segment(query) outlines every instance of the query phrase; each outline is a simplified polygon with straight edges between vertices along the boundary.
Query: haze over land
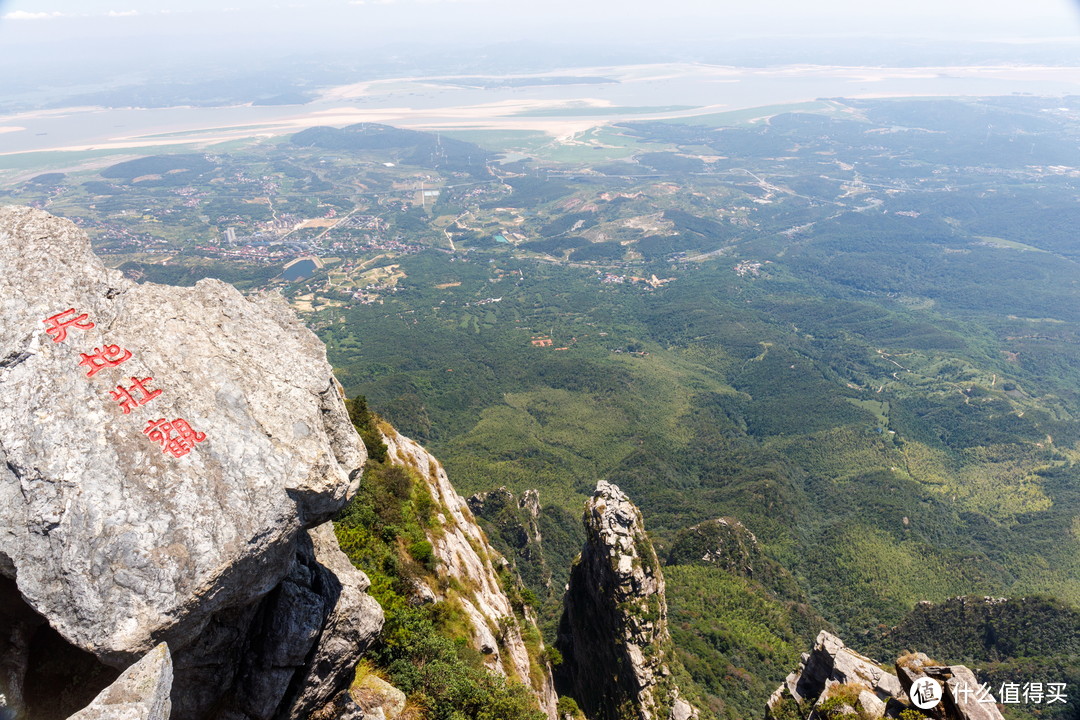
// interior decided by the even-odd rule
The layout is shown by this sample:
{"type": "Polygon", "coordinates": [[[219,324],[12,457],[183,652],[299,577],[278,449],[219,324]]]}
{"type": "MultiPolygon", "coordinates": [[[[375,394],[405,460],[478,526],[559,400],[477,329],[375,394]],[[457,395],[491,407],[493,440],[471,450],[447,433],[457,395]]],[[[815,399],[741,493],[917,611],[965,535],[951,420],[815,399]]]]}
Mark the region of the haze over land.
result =
{"type": "Polygon", "coordinates": [[[682,63],[650,65],[557,69],[550,74],[513,76],[514,85],[497,76],[443,76],[378,80],[320,89],[309,103],[265,106],[241,105],[149,109],[87,107],[0,115],[0,154],[38,150],[78,150],[132,148],[196,142],[216,142],[245,137],[279,135],[315,125],[341,126],[359,122],[379,122],[420,129],[501,129],[536,130],[564,139],[600,123],[663,117],[684,117],[813,100],[822,97],[868,97],[953,95],[1060,94],[1080,93],[1080,67],[977,67],[875,68],[804,66],[745,68],[682,63]]]}

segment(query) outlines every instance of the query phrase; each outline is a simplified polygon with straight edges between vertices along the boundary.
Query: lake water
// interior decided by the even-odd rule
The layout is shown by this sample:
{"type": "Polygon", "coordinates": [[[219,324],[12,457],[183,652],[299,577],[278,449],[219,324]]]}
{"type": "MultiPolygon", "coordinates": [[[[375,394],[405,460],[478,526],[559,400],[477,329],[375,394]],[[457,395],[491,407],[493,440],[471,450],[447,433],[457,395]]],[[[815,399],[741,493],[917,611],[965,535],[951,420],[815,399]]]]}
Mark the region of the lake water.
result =
{"type": "Polygon", "coordinates": [[[282,278],[289,281],[294,281],[311,275],[317,267],[314,261],[305,259],[294,263],[281,273],[282,278]]]}

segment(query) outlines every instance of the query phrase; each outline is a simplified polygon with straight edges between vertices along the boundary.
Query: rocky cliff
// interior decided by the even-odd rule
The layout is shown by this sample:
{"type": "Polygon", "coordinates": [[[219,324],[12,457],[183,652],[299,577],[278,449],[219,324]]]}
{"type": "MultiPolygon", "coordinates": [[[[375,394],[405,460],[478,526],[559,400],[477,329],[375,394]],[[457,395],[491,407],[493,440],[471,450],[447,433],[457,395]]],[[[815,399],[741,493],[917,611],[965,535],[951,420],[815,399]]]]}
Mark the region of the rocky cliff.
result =
{"type": "Polygon", "coordinates": [[[445,602],[451,594],[468,618],[472,633],[471,644],[484,655],[485,661],[493,671],[520,681],[533,689],[542,710],[551,718],[555,717],[556,697],[549,664],[543,656],[543,644],[535,627],[535,620],[527,608],[518,608],[517,614],[499,579],[500,572],[506,565],[505,559],[492,548],[463,497],[456,492],[441,464],[418,443],[383,425],[382,430],[389,460],[412,469],[424,480],[437,509],[437,528],[428,535],[438,562],[439,584],[417,588],[418,597],[445,602]],[[532,633],[534,653],[530,651],[524,635],[532,633]]]}
{"type": "Polygon", "coordinates": [[[134,284],[98,261],[85,235],[70,223],[29,208],[0,207],[0,512],[0,618],[6,623],[0,692],[19,717],[61,718],[82,706],[129,665],[163,641],[174,651],[173,718],[251,719],[306,717],[348,684],[352,665],[382,625],[381,609],[365,592],[367,579],[344,560],[326,523],[358,485],[366,451],[350,424],[322,345],[275,295],[246,297],[224,283],[206,279],[189,288],[134,284]],[[45,676],[58,665],[83,669],[45,676]]]}
{"type": "Polygon", "coordinates": [[[601,480],[586,507],[583,519],[587,540],[571,573],[558,633],[557,647],[563,655],[563,662],[557,670],[556,681],[559,692],[574,698],[589,720],[686,720],[698,713],[681,698],[672,676],[672,652],[668,629],[664,579],[656,553],[645,532],[641,514],[619,487],[601,480]]]}
{"type": "Polygon", "coordinates": [[[585,540],[580,518],[557,505],[542,505],[539,491],[528,489],[517,495],[504,486],[489,491],[475,494],[468,498],[469,507],[494,546],[510,561],[513,571],[536,597],[546,616],[550,612],[561,612],[561,603],[571,566],[585,540]]]}

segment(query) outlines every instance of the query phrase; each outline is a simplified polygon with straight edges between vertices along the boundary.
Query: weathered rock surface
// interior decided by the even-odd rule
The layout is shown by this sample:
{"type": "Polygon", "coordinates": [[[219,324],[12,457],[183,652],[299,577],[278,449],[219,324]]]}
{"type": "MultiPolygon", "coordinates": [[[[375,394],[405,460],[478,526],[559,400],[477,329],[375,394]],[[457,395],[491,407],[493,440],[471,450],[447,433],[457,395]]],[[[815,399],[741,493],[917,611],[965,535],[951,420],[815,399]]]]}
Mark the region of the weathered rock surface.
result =
{"type": "Polygon", "coordinates": [[[697,711],[678,698],[678,689],[670,679],[670,637],[668,631],[664,580],[656,554],[645,532],[640,512],[617,486],[601,480],[586,507],[583,519],[587,537],[580,558],[572,570],[558,633],[557,646],[564,658],[556,673],[558,692],[574,698],[588,718],[598,720],[658,720],[694,717],[697,711]]]}
{"type": "Polygon", "coordinates": [[[178,717],[211,717],[216,712],[223,718],[307,717],[329,702],[349,685],[356,662],[377,636],[382,626],[383,615],[378,603],[364,592],[370,584],[366,576],[352,566],[337,545],[331,523],[325,523],[301,537],[294,562],[288,575],[257,606],[242,611],[237,621],[232,613],[211,624],[177,661],[177,682],[187,689],[174,700],[178,717]]]}
{"type": "Polygon", "coordinates": [[[350,691],[351,698],[356,705],[363,712],[363,717],[372,720],[394,720],[403,712],[406,702],[406,694],[374,675],[368,674],[354,687],[350,691]]]}
{"type": "MultiPolygon", "coordinates": [[[[501,674],[515,678],[533,689],[541,708],[553,720],[556,716],[556,697],[550,666],[544,661],[530,657],[522,635],[521,621],[515,615],[509,599],[499,583],[496,564],[503,565],[506,561],[492,548],[464,499],[455,490],[440,463],[418,443],[387,428],[382,435],[391,461],[413,468],[426,482],[432,498],[439,509],[438,520],[441,532],[428,535],[439,564],[439,577],[454,580],[467,591],[457,597],[470,621],[473,646],[485,655],[489,667],[501,674]]],[[[418,591],[419,598],[430,595],[439,600],[445,599],[442,590],[437,587],[418,591]]],[[[534,619],[526,615],[524,622],[535,623],[534,619]]]]}
{"type": "Polygon", "coordinates": [[[905,693],[909,692],[911,687],[916,680],[927,675],[927,671],[943,670],[944,667],[933,661],[925,653],[918,652],[905,655],[896,661],[895,668],[903,689],[905,693]]]}
{"type": "Polygon", "coordinates": [[[371,584],[366,575],[355,568],[338,545],[331,523],[326,523],[309,532],[313,545],[316,572],[321,574],[321,586],[335,588],[336,603],[326,603],[329,613],[323,623],[318,643],[304,666],[305,673],[297,678],[299,690],[291,706],[292,715],[305,718],[316,709],[326,704],[337,691],[349,684],[358,654],[368,648],[382,628],[383,613],[377,602],[365,592],[371,584]]]}
{"type": "MultiPolygon", "coordinates": [[[[294,702],[298,713],[339,686],[359,651],[340,656],[345,645],[378,629],[382,611],[361,596],[365,580],[344,570],[324,529],[313,542],[306,531],[327,521],[356,489],[367,453],[350,423],[322,344],[276,295],[246,297],[220,281],[204,280],[189,288],[137,285],[101,264],[84,234],[71,223],[28,208],[0,207],[0,408],[0,575],[13,582],[33,621],[58,632],[74,652],[84,649],[109,666],[123,668],[161,642],[169,642],[176,668],[172,715],[179,720],[208,717],[255,718],[287,717],[294,702]],[[160,418],[175,426],[157,443],[144,430],[160,418]],[[186,449],[179,418],[191,425],[186,449]],[[49,326],[80,318],[60,332],[49,326]]],[[[39,630],[23,628],[20,652],[32,655],[39,630]]],[[[16,683],[25,660],[5,658],[16,683]]]]}
{"type": "Polygon", "coordinates": [[[944,681],[944,695],[943,700],[946,712],[962,720],[1003,720],[1003,716],[996,704],[995,698],[989,692],[980,698],[980,684],[971,670],[964,666],[950,666],[948,674],[944,681]]]}
{"type": "Polygon", "coordinates": [[[693,720],[699,716],[699,712],[687,702],[680,698],[676,698],[672,704],[669,716],[669,720],[693,720]]]}
{"type": "Polygon", "coordinates": [[[872,660],[846,647],[840,638],[826,631],[820,631],[811,651],[803,656],[798,669],[787,676],[784,682],[767,701],[766,718],[777,717],[783,704],[793,701],[800,704],[809,703],[816,705],[829,697],[836,687],[851,683],[858,703],[867,715],[874,715],[880,710],[883,715],[886,700],[891,697],[901,696],[903,692],[898,678],[884,670],[872,660]],[[866,703],[861,702],[863,692],[868,696],[866,703]]]}
{"type": "Polygon", "coordinates": [[[166,644],[162,643],[120,675],[118,679],[99,694],[89,706],[71,716],[68,720],[169,720],[171,710],[170,695],[173,679],[171,655],[166,644]]]}

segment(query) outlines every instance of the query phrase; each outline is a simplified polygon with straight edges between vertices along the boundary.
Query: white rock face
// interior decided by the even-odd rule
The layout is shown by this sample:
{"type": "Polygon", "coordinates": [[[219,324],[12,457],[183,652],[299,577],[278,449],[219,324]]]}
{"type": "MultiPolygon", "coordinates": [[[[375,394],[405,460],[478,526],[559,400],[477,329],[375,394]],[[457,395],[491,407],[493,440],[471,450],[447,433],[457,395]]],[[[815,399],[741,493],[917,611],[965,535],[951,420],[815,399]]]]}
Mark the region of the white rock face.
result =
{"type": "MultiPolygon", "coordinates": [[[[275,294],[249,298],[222,282],[206,279],[189,288],[134,283],[102,265],[85,235],[71,223],[29,208],[3,207],[0,218],[0,574],[15,581],[23,601],[71,643],[115,667],[126,666],[164,640],[174,650],[178,684],[191,690],[173,696],[183,717],[203,718],[224,691],[244,697],[244,686],[265,688],[300,673],[338,598],[323,583],[305,531],[327,521],[356,489],[367,453],[349,421],[322,344],[275,294]],[[290,633],[277,638],[279,658],[270,675],[237,668],[250,623],[258,620],[266,631],[290,633]]],[[[233,717],[263,717],[276,710],[264,699],[235,710],[233,717]]],[[[380,611],[369,625],[382,625],[380,611]]]]}
{"type": "Polygon", "coordinates": [[[173,666],[167,645],[162,643],[128,669],[114,682],[99,694],[89,706],[71,716],[68,720],[169,720],[171,711],[170,694],[173,678],[173,666]]]}
{"type": "MultiPolygon", "coordinates": [[[[473,590],[471,596],[459,598],[473,628],[473,646],[487,656],[489,667],[504,675],[510,675],[531,686],[530,659],[509,600],[498,583],[498,572],[492,560],[505,562],[496,550],[491,547],[484,533],[477,523],[464,498],[457,493],[440,463],[418,443],[395,432],[382,434],[391,460],[414,468],[427,483],[433,500],[444,509],[440,519],[443,532],[429,538],[439,562],[439,573],[460,582],[464,586],[473,590]]],[[[542,709],[554,720],[557,699],[550,677],[550,668],[545,665],[540,670],[545,678],[541,688],[534,688],[542,709]]],[[[437,589],[431,592],[439,597],[437,589]]]]}
{"type": "Polygon", "coordinates": [[[680,698],[674,701],[669,716],[669,720],[692,720],[699,716],[699,712],[684,700],[680,698]]]}

